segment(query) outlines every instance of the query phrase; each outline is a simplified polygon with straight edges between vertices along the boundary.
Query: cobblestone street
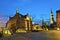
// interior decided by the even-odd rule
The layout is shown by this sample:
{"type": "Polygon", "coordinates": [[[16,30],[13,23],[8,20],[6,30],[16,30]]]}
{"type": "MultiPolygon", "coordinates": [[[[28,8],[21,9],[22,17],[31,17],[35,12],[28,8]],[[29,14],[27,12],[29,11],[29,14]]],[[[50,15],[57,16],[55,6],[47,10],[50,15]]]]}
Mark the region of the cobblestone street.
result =
{"type": "Polygon", "coordinates": [[[5,37],[1,39],[2,40],[2,39],[7,40],[60,40],[60,31],[52,30],[51,31],[47,31],[35,32],[27,33],[23,33],[15,34],[9,37],[5,37]]]}

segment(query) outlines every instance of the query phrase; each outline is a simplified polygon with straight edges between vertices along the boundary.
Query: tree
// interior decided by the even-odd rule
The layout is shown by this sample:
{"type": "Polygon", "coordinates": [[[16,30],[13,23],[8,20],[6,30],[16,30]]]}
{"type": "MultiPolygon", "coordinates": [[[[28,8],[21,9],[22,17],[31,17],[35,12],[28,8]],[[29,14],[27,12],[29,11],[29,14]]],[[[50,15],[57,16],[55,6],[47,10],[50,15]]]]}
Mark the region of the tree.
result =
{"type": "Polygon", "coordinates": [[[2,35],[4,34],[0,33],[0,37],[4,36],[2,35]]]}
{"type": "Polygon", "coordinates": [[[43,28],[47,27],[45,25],[44,19],[42,19],[42,28],[43,28]]]}

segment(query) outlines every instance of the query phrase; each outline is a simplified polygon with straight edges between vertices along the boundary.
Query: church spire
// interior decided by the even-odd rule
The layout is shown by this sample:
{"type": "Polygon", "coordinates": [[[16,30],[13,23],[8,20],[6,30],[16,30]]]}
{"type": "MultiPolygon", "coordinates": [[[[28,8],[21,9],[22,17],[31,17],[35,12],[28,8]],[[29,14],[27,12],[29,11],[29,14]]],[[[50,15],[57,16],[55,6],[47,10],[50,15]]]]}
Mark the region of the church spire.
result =
{"type": "Polygon", "coordinates": [[[51,8],[50,17],[50,24],[53,24],[54,23],[54,19],[52,10],[51,8]]]}
{"type": "Polygon", "coordinates": [[[53,13],[51,8],[51,15],[53,13]]]}
{"type": "Polygon", "coordinates": [[[16,15],[18,13],[18,9],[16,9],[16,15]]]}

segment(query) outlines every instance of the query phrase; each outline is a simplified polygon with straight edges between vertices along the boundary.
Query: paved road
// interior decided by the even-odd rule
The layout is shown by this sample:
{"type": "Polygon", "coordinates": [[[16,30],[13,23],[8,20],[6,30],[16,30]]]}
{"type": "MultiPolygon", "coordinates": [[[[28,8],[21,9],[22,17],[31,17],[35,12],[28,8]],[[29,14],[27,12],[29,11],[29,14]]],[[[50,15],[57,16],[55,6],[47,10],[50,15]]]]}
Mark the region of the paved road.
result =
{"type": "Polygon", "coordinates": [[[44,32],[37,33],[33,33],[29,34],[29,38],[32,40],[60,40],[60,31],[42,31],[44,32]]]}
{"type": "Polygon", "coordinates": [[[60,40],[60,31],[51,30],[53,31],[49,30],[51,31],[44,31],[38,32],[26,33],[15,34],[15,35],[9,37],[5,37],[5,39],[3,40],[60,40]]]}

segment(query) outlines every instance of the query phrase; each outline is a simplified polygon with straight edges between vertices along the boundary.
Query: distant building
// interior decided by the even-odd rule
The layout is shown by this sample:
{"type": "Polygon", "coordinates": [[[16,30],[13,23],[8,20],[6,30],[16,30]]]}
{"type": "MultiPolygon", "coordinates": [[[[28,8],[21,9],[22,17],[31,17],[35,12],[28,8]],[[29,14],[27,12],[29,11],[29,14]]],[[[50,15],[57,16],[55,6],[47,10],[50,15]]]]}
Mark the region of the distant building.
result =
{"type": "Polygon", "coordinates": [[[26,30],[30,31],[32,26],[32,20],[31,16],[30,18],[28,14],[24,15],[21,14],[17,11],[19,10],[16,10],[16,14],[12,17],[9,17],[9,19],[7,23],[6,22],[6,27],[12,29],[10,30],[15,31],[20,28],[24,30],[26,30]]]}
{"type": "Polygon", "coordinates": [[[60,28],[60,10],[57,10],[56,13],[56,22],[58,27],[60,28]]]}
{"type": "Polygon", "coordinates": [[[41,26],[38,24],[33,24],[32,26],[32,30],[39,30],[37,31],[43,30],[41,26]]]}

